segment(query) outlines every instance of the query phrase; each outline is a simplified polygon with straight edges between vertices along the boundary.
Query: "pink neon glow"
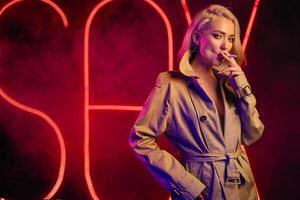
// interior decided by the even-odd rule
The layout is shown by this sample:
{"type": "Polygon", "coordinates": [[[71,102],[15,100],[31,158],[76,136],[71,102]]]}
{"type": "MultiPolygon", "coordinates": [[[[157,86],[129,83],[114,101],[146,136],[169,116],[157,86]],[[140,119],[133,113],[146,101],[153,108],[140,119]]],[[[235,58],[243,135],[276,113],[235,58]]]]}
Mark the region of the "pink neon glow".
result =
{"type": "MultiPolygon", "coordinates": [[[[247,28],[245,34],[242,44],[242,48],[245,53],[246,50],[246,46],[247,48],[248,41],[251,31],[254,20],[256,13],[259,3],[259,0],[255,0],[255,1],[251,14],[250,20],[249,20],[247,28]]],[[[258,200],[260,200],[260,197],[259,192],[257,186],[256,189],[258,196],[258,200]]],[[[242,146],[242,150],[246,152],[246,150],[244,146],[242,146]]]]}
{"type": "MultiPolygon", "coordinates": [[[[46,3],[46,4],[51,6],[56,12],[57,10],[57,12],[60,16],[63,22],[64,26],[64,27],[68,27],[68,22],[67,18],[62,10],[53,2],[49,0],[40,0],[45,3],[46,3]]],[[[0,17],[3,13],[3,12],[11,6],[19,2],[23,1],[25,0],[14,0],[10,2],[3,7],[0,11],[0,17]]]]}
{"type": "MultiPolygon", "coordinates": [[[[96,5],[92,11],[89,16],[85,27],[84,38],[84,172],[86,181],[89,191],[91,195],[94,200],[98,200],[99,198],[96,193],[92,182],[90,174],[89,141],[89,110],[114,110],[135,111],[139,111],[143,108],[141,106],[119,105],[89,105],[89,58],[88,60],[89,52],[89,34],[92,21],[95,15],[103,6],[112,0],[104,0],[96,5]]],[[[150,0],[145,0],[145,2],[149,3],[159,14],[162,18],[165,24],[167,29],[168,41],[168,58],[169,56],[168,65],[168,69],[173,71],[173,39],[171,25],[166,15],[162,10],[157,4],[150,0]]]]}
{"type": "Polygon", "coordinates": [[[245,34],[244,39],[242,44],[242,48],[244,51],[245,53],[247,45],[251,31],[255,16],[256,16],[256,12],[259,5],[259,0],[255,0],[255,1],[251,14],[245,34]]]}
{"type": "Polygon", "coordinates": [[[155,3],[151,0],[145,0],[145,2],[149,3],[158,13],[162,18],[165,24],[167,29],[168,41],[168,49],[169,63],[168,70],[172,71],[174,69],[173,64],[173,38],[171,26],[170,22],[168,18],[161,8],[155,3]]]}
{"type": "Polygon", "coordinates": [[[142,106],[132,106],[116,105],[90,105],[89,108],[89,110],[115,110],[132,111],[140,111],[142,110],[142,106]]]}
{"type": "Polygon", "coordinates": [[[49,5],[57,11],[57,12],[60,16],[63,22],[65,28],[68,27],[68,22],[67,18],[64,13],[57,4],[56,4],[50,0],[40,0],[43,2],[49,5]]]}
{"type": "Polygon", "coordinates": [[[92,21],[96,13],[106,4],[112,1],[110,0],[104,0],[96,5],[90,14],[88,18],[85,26],[84,39],[84,173],[89,192],[93,200],[99,200],[99,198],[96,193],[91,179],[90,172],[89,146],[89,56],[89,34],[92,21]]]}
{"type": "MultiPolygon", "coordinates": [[[[259,0],[255,0],[255,1],[251,14],[248,24],[245,34],[242,44],[242,48],[245,53],[248,42],[252,27],[252,26],[254,22],[254,17],[255,19],[257,9],[259,5],[259,0]]],[[[260,194],[257,187],[256,186],[256,190],[258,195],[258,200],[260,200],[260,194]]],[[[246,153],[246,150],[244,146],[242,146],[242,148],[246,153]]]]}
{"type": "Polygon", "coordinates": [[[66,151],[63,137],[60,130],[54,121],[48,116],[44,113],[38,110],[24,105],[18,102],[12,98],[10,97],[0,88],[0,96],[2,97],[8,102],[14,106],[20,109],[38,116],[45,120],[52,128],[54,131],[58,140],[60,148],[60,165],[58,175],[58,177],[55,184],[51,190],[46,196],[44,199],[48,199],[52,198],[57,191],[61,184],[64,176],[65,167],[66,159],[66,151]]]}
{"type": "MultiPolygon", "coordinates": [[[[63,180],[65,170],[66,160],[66,150],[64,142],[63,137],[60,130],[54,121],[48,116],[44,113],[38,110],[24,105],[16,101],[12,98],[5,94],[5,93],[0,87],[0,95],[7,101],[14,106],[18,108],[34,114],[39,116],[45,120],[53,129],[54,130],[59,143],[60,149],[60,163],[58,175],[57,179],[54,185],[50,191],[44,198],[45,199],[49,199],[53,197],[58,190],[63,180]]],[[[57,11],[61,17],[63,21],[64,27],[68,27],[68,22],[66,17],[62,10],[54,3],[48,0],[40,0],[49,5],[57,11]]],[[[0,17],[3,13],[3,12],[11,6],[19,2],[24,1],[22,0],[14,0],[4,6],[0,11],[0,17]]]]}
{"type": "Polygon", "coordinates": [[[3,12],[11,6],[19,2],[24,1],[22,0],[14,0],[10,2],[5,5],[0,11],[0,17],[3,13],[3,12]]]}
{"type": "Polygon", "coordinates": [[[181,0],[181,4],[183,8],[186,18],[188,25],[192,24],[191,23],[191,17],[190,12],[188,6],[186,2],[186,0],[181,0]]]}

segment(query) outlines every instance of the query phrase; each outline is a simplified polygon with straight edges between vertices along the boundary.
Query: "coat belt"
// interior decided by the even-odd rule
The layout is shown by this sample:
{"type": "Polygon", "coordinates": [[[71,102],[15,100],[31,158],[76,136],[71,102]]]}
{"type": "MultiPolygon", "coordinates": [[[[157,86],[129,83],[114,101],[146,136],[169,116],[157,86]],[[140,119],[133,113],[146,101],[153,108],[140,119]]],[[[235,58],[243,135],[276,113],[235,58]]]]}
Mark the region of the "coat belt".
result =
{"type": "MultiPolygon", "coordinates": [[[[196,154],[192,154],[184,155],[184,160],[187,162],[208,162],[225,161],[226,163],[225,183],[228,184],[239,184],[240,182],[240,173],[246,181],[249,181],[249,178],[244,168],[240,163],[245,163],[245,162],[241,160],[242,151],[241,149],[240,149],[233,153],[227,153],[223,154],[219,153],[212,153],[196,154]],[[237,162],[238,159],[241,162],[237,162]]],[[[219,177],[219,172],[218,175],[219,177]]]]}

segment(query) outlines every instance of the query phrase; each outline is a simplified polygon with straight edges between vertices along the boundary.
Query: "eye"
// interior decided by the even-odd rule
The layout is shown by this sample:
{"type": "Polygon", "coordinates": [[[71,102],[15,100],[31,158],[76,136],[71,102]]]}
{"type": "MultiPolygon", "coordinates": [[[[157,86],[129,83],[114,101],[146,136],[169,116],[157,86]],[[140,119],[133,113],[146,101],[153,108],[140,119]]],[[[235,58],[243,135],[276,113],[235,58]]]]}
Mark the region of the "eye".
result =
{"type": "Polygon", "coordinates": [[[228,38],[229,42],[233,43],[234,42],[234,38],[229,38],[229,40],[228,38]]]}
{"type": "Polygon", "coordinates": [[[213,34],[212,34],[215,39],[219,39],[218,40],[222,38],[222,35],[215,33],[213,34]]]}

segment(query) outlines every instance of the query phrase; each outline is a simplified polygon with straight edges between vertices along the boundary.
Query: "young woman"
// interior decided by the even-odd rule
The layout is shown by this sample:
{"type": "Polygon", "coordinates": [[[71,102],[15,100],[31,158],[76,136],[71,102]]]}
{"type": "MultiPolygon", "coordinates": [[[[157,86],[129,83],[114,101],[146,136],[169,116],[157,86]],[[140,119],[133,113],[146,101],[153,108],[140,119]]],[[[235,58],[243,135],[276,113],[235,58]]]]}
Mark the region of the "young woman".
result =
{"type": "Polygon", "coordinates": [[[225,7],[218,5],[211,5],[197,14],[186,32],[181,49],[178,55],[180,63],[179,68],[181,72],[164,72],[159,74],[156,83],[134,125],[130,135],[129,142],[135,153],[160,183],[171,192],[172,199],[181,200],[206,199],[219,200],[243,200],[258,199],[257,192],[247,156],[241,145],[250,145],[259,139],[262,135],[264,128],[255,107],[256,101],[245,75],[240,66],[244,60],[244,55],[241,48],[239,24],[235,16],[225,7]],[[182,164],[169,153],[159,148],[155,140],[163,133],[182,154],[183,160],[182,164]]]}

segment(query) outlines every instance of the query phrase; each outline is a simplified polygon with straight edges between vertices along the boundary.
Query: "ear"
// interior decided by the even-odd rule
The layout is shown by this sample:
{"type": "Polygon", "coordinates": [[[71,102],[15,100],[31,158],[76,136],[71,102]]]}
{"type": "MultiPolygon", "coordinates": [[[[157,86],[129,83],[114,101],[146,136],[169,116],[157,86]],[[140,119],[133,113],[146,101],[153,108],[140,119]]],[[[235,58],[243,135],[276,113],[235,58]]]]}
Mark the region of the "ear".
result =
{"type": "Polygon", "coordinates": [[[192,36],[192,40],[194,44],[195,45],[199,45],[200,35],[201,34],[197,31],[193,31],[192,36]]]}

